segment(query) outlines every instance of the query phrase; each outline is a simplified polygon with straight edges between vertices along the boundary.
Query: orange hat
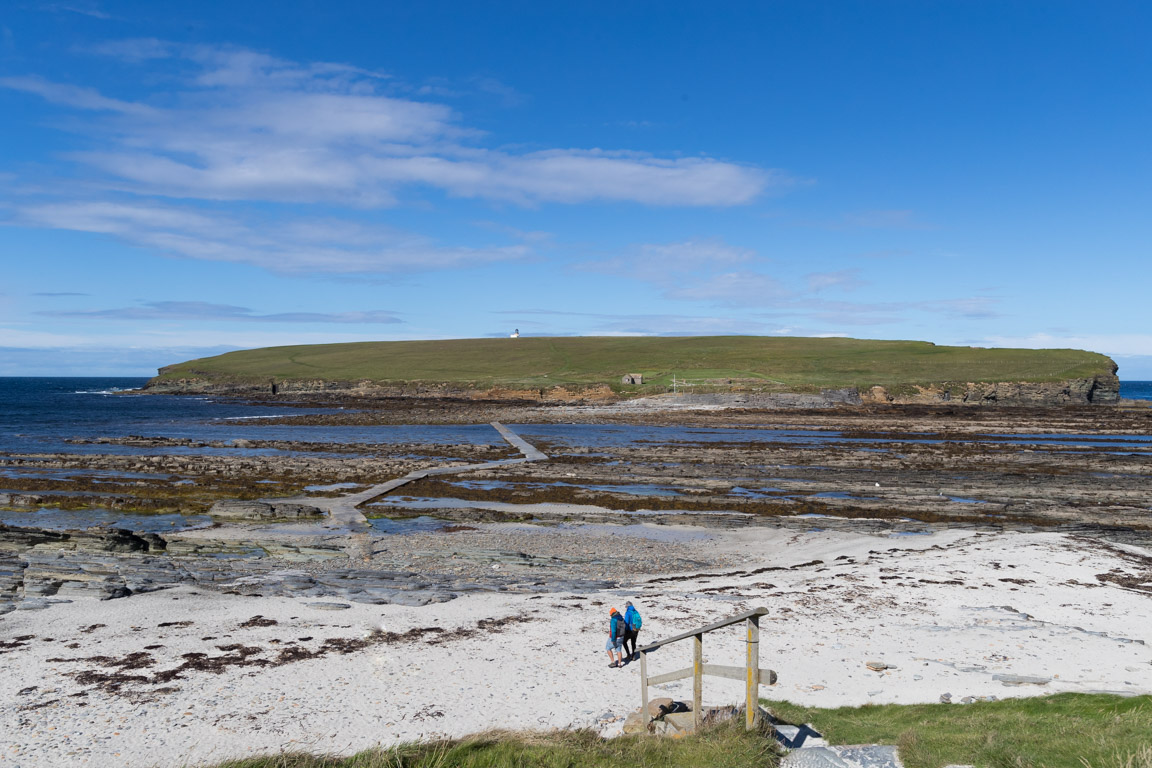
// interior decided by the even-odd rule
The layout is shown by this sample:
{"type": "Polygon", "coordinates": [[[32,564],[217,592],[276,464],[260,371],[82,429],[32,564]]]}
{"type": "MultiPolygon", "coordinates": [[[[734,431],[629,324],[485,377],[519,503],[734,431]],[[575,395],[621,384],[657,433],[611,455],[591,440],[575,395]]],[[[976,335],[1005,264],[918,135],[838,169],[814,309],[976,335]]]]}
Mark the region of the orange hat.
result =
{"type": "Polygon", "coordinates": [[[619,613],[615,607],[611,607],[609,612],[611,616],[611,614],[619,613]]]}

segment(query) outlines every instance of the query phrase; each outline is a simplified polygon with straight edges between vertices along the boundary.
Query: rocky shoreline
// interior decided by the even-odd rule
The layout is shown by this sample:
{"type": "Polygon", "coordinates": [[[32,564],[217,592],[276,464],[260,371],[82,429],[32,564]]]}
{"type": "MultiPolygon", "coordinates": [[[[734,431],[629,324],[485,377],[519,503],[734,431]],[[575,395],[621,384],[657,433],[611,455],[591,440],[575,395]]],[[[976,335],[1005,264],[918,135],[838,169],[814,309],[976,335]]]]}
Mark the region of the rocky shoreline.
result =
{"type": "MultiPolygon", "coordinates": [[[[489,534],[467,530],[499,523],[533,522],[528,534],[542,542],[566,540],[554,526],[581,524],[624,528],[638,524],[726,529],[840,530],[871,535],[925,534],[953,527],[972,530],[1060,531],[1145,546],[1152,530],[1147,484],[1152,471],[1152,411],[1090,408],[1010,410],[925,407],[796,411],[737,408],[638,409],[631,403],[585,407],[503,407],[499,416],[561,426],[560,438],[533,438],[549,455],[548,461],[492,466],[462,475],[425,477],[360,506],[367,516],[400,520],[430,516],[456,525],[447,534],[371,526],[353,532],[326,520],[324,498],[338,499],[410,473],[505,461],[519,454],[507,444],[365,443],[242,440],[200,441],[152,436],[86,439],[83,445],[156,449],[156,455],[92,453],[1,456],[0,506],[9,509],[0,542],[0,601],[60,599],[72,593],[114,598],[187,583],[242,592],[420,604],[451,598],[472,589],[504,591],[532,583],[531,574],[546,573],[560,588],[605,582],[569,554],[524,556],[525,544],[470,545],[470,538],[489,534]],[[133,532],[130,514],[96,529],[38,529],[35,510],[51,507],[208,515],[212,529],[133,532]],[[619,442],[615,432],[564,430],[563,424],[627,424],[658,429],[642,439],[619,442]],[[415,544],[420,538],[451,543],[453,568],[444,571],[442,558],[398,554],[439,548],[415,544]],[[202,448],[229,450],[232,454],[162,452],[202,448]],[[385,542],[393,555],[372,554],[385,542]]],[[[256,422],[389,423],[412,413],[392,399],[379,408],[256,422]]],[[[493,404],[458,403],[448,416],[460,422],[493,414],[493,404]]],[[[691,558],[669,554],[651,563],[639,549],[632,554],[646,567],[689,569],[691,558]]]]}
{"type": "MultiPolygon", "coordinates": [[[[1050,382],[1006,381],[931,382],[899,387],[872,386],[863,389],[852,387],[806,391],[762,391],[762,385],[750,388],[746,382],[733,382],[698,388],[699,393],[681,394],[661,398],[687,404],[774,409],[803,409],[886,404],[909,405],[955,404],[981,406],[1017,406],[1114,405],[1120,401],[1120,384],[1114,365],[1112,373],[1050,382]]],[[[318,379],[289,379],[257,380],[230,378],[158,377],[148,382],[142,391],[154,394],[185,394],[253,398],[278,398],[343,399],[362,402],[395,399],[415,401],[443,401],[448,404],[483,402],[510,405],[530,403],[560,405],[627,402],[630,396],[601,384],[578,387],[563,385],[535,389],[499,387],[487,388],[435,383],[384,384],[379,382],[318,379]]]]}

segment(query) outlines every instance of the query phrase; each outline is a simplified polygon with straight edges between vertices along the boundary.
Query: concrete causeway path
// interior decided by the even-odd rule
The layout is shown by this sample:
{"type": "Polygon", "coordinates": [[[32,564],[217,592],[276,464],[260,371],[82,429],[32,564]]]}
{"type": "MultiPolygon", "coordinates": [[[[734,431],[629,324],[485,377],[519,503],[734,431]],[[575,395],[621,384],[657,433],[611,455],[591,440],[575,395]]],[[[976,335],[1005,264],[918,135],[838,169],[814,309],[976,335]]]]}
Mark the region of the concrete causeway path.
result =
{"type": "Polygon", "coordinates": [[[506,426],[498,422],[491,422],[491,424],[501,435],[505,440],[521,451],[525,458],[524,461],[532,461],[547,460],[548,456],[530,444],[506,426]]]}
{"type": "Polygon", "coordinates": [[[286,500],[310,505],[327,511],[330,517],[325,526],[364,530],[368,527],[367,519],[359,509],[360,505],[414,481],[428,476],[453,474],[490,469],[535,461],[548,460],[548,456],[530,444],[506,426],[498,422],[490,423],[505,440],[522,453],[524,457],[467,465],[432,468],[416,470],[404,476],[371,487],[362,491],[336,498],[326,497],[300,497],[286,500]]]}

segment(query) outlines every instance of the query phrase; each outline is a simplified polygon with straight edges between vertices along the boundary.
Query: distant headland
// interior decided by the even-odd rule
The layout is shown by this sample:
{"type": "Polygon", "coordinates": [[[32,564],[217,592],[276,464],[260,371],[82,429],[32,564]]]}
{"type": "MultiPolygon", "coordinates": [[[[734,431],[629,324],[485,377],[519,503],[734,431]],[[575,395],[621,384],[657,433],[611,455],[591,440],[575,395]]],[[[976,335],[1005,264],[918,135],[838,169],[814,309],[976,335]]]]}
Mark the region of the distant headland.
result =
{"type": "Polygon", "coordinates": [[[610,401],[671,393],[698,398],[740,398],[741,403],[807,406],[897,403],[944,403],[1040,405],[1114,403],[1120,398],[1116,364],[1106,355],[1073,349],[1015,349],[945,346],[920,341],[738,336],[698,336],[690,337],[539,337],[370,342],[272,347],[240,351],[164,366],[145,388],[156,393],[282,394],[323,393],[373,397],[461,397],[477,399],[551,401],[610,401]]]}

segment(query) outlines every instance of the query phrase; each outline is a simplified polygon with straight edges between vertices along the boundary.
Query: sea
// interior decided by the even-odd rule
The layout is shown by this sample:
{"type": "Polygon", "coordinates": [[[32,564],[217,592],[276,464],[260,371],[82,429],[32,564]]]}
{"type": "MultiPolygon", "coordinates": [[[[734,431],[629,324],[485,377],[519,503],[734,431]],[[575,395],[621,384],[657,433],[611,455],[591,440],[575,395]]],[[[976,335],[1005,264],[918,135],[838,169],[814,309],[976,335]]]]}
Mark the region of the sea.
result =
{"type": "Polygon", "coordinates": [[[501,443],[499,435],[488,425],[461,425],[433,429],[420,425],[395,428],[255,425],[250,421],[329,412],[333,409],[302,407],[282,402],[269,404],[230,398],[183,395],[135,394],[147,382],[147,378],[58,378],[0,377],[0,452],[29,453],[181,454],[278,454],[284,451],[232,447],[172,446],[153,447],[88,444],[82,441],[102,437],[166,437],[218,443],[240,439],[314,442],[373,443],[417,442],[434,443],[501,443]]]}
{"type": "MultiPolygon", "coordinates": [[[[325,426],[268,424],[266,419],[332,411],[283,402],[255,403],[235,398],[138,394],[146,378],[40,378],[0,377],[0,453],[28,456],[19,466],[0,467],[0,492],[5,492],[4,477],[64,475],[74,471],[38,467],[34,456],[54,453],[144,455],[171,454],[238,455],[309,455],[323,446],[298,445],[294,451],[230,444],[235,440],[279,440],[300,443],[339,443],[365,446],[363,456],[380,452],[373,445],[425,444],[426,458],[434,458],[436,444],[503,444],[492,425],[325,426]],[[184,438],[200,444],[186,445],[136,446],[89,442],[97,438],[114,438],[130,436],[184,438]]],[[[597,424],[510,424],[521,436],[554,452],[577,446],[623,447],[633,443],[782,442],[811,447],[862,442],[861,451],[899,450],[900,442],[939,442],[935,436],[906,436],[890,441],[854,437],[830,430],[761,428],[747,429],[597,424]]],[[[141,530],[168,531],[210,525],[212,520],[202,515],[135,515],[110,509],[64,510],[49,508],[29,510],[0,510],[0,524],[68,529],[97,524],[141,530]]],[[[996,440],[1051,445],[1074,443],[1084,449],[1105,445],[1111,450],[1152,456],[1152,435],[1109,436],[1051,434],[1035,435],[988,435],[996,440]]],[[[1123,398],[1152,400],[1152,381],[1122,382],[1121,393],[1123,398]]],[[[133,475],[109,470],[84,470],[88,476],[133,475]]],[[[414,525],[432,524],[421,517],[414,525]]]]}
{"type": "Polygon", "coordinates": [[[1122,398],[1137,400],[1152,400],[1152,381],[1122,381],[1121,384],[1120,394],[1122,398]]]}
{"type": "MultiPolygon", "coordinates": [[[[281,450],[234,447],[220,444],[239,439],[325,443],[374,444],[418,443],[433,444],[503,444],[500,437],[490,425],[328,426],[258,424],[254,421],[286,416],[326,413],[332,409],[296,406],[284,403],[251,403],[240,399],[183,395],[133,394],[146,383],[147,378],[50,378],[0,377],[0,453],[241,454],[281,454],[281,450]],[[92,438],[132,436],[182,438],[218,444],[214,446],[129,446],[85,443],[92,438]]],[[[779,440],[796,443],[853,442],[835,432],[798,430],[745,430],[640,426],[543,424],[514,426],[530,442],[534,438],[561,445],[622,445],[638,440],[650,441],[779,440]]],[[[1152,380],[1121,383],[1122,398],[1152,400],[1152,380]]]]}

